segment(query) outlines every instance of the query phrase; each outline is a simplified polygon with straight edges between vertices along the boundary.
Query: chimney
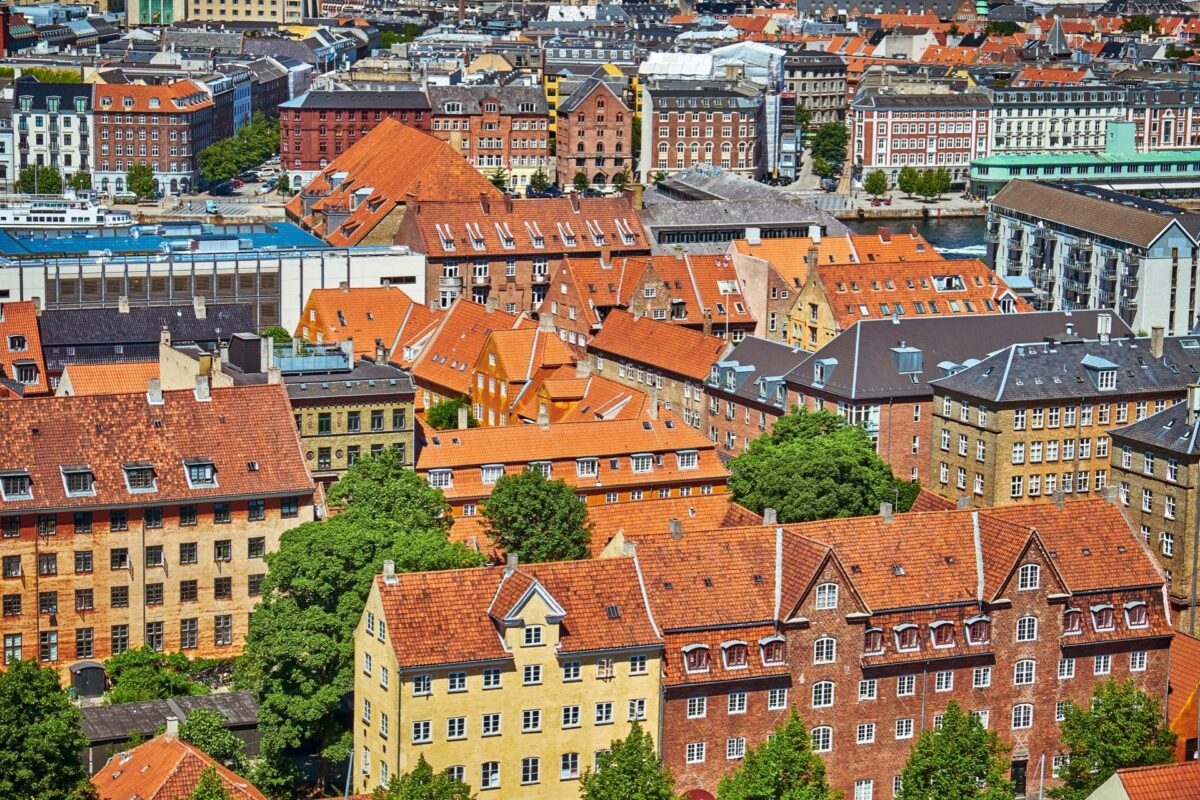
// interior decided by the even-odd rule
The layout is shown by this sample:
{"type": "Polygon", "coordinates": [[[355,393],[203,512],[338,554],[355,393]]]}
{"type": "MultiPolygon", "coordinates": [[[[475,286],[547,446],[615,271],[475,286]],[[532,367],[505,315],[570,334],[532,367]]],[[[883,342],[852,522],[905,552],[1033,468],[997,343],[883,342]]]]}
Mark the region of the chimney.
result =
{"type": "Polygon", "coordinates": [[[550,426],[550,422],[548,413],[545,409],[539,410],[537,417],[537,425],[542,430],[549,430],[550,426]]]}
{"type": "Polygon", "coordinates": [[[195,398],[199,401],[207,401],[211,400],[211,392],[208,374],[200,374],[196,376],[195,387],[195,398]]]}
{"type": "Polygon", "coordinates": [[[509,552],[506,556],[506,566],[505,575],[511,575],[516,570],[519,564],[519,558],[517,554],[509,552]]]}
{"type": "Polygon", "coordinates": [[[164,325],[161,329],[160,334],[160,345],[171,346],[172,340],[170,331],[168,327],[164,325]]]}
{"type": "Polygon", "coordinates": [[[880,514],[885,524],[891,524],[893,520],[893,504],[885,501],[880,503],[880,514]]]}
{"type": "Polygon", "coordinates": [[[203,296],[198,295],[193,298],[193,307],[195,318],[198,320],[206,319],[206,307],[205,300],[203,296]]]}
{"type": "Polygon", "coordinates": [[[37,296],[33,296],[31,300],[35,312],[35,316],[40,317],[42,314],[43,308],[41,298],[37,296]]]}
{"type": "Polygon", "coordinates": [[[1111,334],[1112,320],[1111,316],[1107,314],[1100,314],[1097,318],[1097,338],[1102,342],[1108,342],[1111,334]]]}
{"type": "Polygon", "coordinates": [[[822,238],[822,234],[820,226],[812,225],[809,228],[809,237],[814,244],[819,244],[822,238]]]}
{"type": "Polygon", "coordinates": [[[640,184],[633,184],[629,189],[632,198],[633,210],[640,211],[644,209],[644,186],[640,184]]]}
{"type": "Polygon", "coordinates": [[[544,311],[539,314],[538,325],[537,330],[544,333],[554,333],[556,330],[554,317],[553,313],[544,311]]]}
{"type": "Polygon", "coordinates": [[[513,211],[513,203],[512,196],[507,193],[504,193],[503,198],[504,205],[506,213],[511,214],[513,211]]]}
{"type": "Polygon", "coordinates": [[[578,214],[580,210],[580,196],[578,192],[572,192],[567,195],[569,200],[571,211],[578,214]]]}
{"type": "Polygon", "coordinates": [[[1153,358],[1160,360],[1163,356],[1165,327],[1161,326],[1154,326],[1151,328],[1150,347],[1150,353],[1153,358]]]}
{"type": "Polygon", "coordinates": [[[1073,323],[1067,322],[1065,330],[1067,337],[1073,336],[1074,332],[1073,327],[1074,329],[1073,323]]]}
{"type": "Polygon", "coordinates": [[[768,507],[763,509],[763,525],[773,525],[777,523],[777,509],[770,507],[768,507]]]}
{"type": "Polygon", "coordinates": [[[174,739],[178,737],[179,733],[179,720],[177,716],[171,715],[166,717],[166,728],[164,736],[168,739],[174,739]]]}
{"type": "Polygon", "coordinates": [[[270,366],[267,371],[267,383],[271,385],[278,385],[281,381],[281,371],[279,367],[275,366],[270,366]]]}
{"type": "Polygon", "coordinates": [[[429,301],[428,307],[430,311],[435,313],[440,310],[439,299],[433,299],[429,301]]]}
{"type": "Polygon", "coordinates": [[[819,249],[814,245],[808,248],[805,257],[805,261],[810,274],[815,270],[818,262],[819,249]]]}
{"type": "Polygon", "coordinates": [[[1187,411],[1186,422],[1189,427],[1194,426],[1200,416],[1200,384],[1189,384],[1187,388],[1186,403],[1187,401],[1187,411]]]}
{"type": "Polygon", "coordinates": [[[480,206],[483,214],[487,216],[490,212],[490,203],[488,194],[485,192],[480,192],[479,197],[480,206]]]}
{"type": "Polygon", "coordinates": [[[704,334],[711,335],[713,330],[713,318],[710,310],[705,310],[702,319],[702,329],[704,334]]]}
{"type": "Polygon", "coordinates": [[[457,430],[467,429],[469,426],[469,410],[465,405],[458,408],[457,430]]]}
{"type": "Polygon", "coordinates": [[[591,376],[593,367],[591,362],[587,359],[576,361],[576,378],[586,378],[591,376]]]}
{"type": "Polygon", "coordinates": [[[498,310],[499,306],[499,296],[490,292],[485,303],[485,308],[488,313],[498,310]]]}
{"type": "Polygon", "coordinates": [[[749,246],[754,247],[761,244],[761,228],[752,226],[746,228],[745,235],[745,240],[749,246]]]}
{"type": "Polygon", "coordinates": [[[647,408],[648,416],[653,420],[657,420],[659,416],[658,409],[658,398],[657,389],[652,389],[650,395],[647,408]]]}
{"type": "Polygon", "coordinates": [[[678,541],[682,540],[683,534],[682,525],[680,519],[676,518],[671,518],[668,523],[669,528],[669,532],[673,540],[678,541]]]}
{"type": "Polygon", "coordinates": [[[961,510],[969,508],[970,504],[969,497],[966,495],[959,495],[956,500],[956,509],[961,510]]]}
{"type": "Polygon", "coordinates": [[[1053,496],[1053,500],[1056,508],[1061,509],[1064,507],[1065,501],[1065,493],[1061,487],[1056,489],[1053,496]]]}
{"type": "Polygon", "coordinates": [[[130,309],[128,297],[126,296],[120,296],[118,299],[118,312],[122,314],[128,314],[130,309]]]}
{"type": "Polygon", "coordinates": [[[160,378],[150,378],[148,382],[147,397],[148,403],[152,405],[159,405],[163,404],[163,393],[160,378]]]}
{"type": "Polygon", "coordinates": [[[348,293],[350,288],[348,281],[340,281],[338,285],[339,292],[344,292],[348,293]]]}
{"type": "Polygon", "coordinates": [[[383,575],[384,583],[390,585],[398,583],[397,579],[394,560],[388,559],[383,562],[383,575]]]}
{"type": "Polygon", "coordinates": [[[600,265],[604,268],[610,268],[612,264],[612,250],[611,246],[607,244],[601,247],[600,256],[600,265]]]}
{"type": "Polygon", "coordinates": [[[386,363],[388,356],[387,349],[383,339],[377,338],[375,341],[375,360],[376,364],[382,364],[386,363]]]}

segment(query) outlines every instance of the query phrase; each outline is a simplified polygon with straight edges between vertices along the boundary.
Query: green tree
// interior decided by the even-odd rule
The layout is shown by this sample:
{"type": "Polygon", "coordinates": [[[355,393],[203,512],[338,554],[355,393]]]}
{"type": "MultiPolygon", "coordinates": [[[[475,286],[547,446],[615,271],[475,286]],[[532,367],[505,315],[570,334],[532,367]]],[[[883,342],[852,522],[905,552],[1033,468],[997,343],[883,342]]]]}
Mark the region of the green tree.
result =
{"type": "Polygon", "coordinates": [[[776,730],[773,736],[748,752],[740,766],[720,781],[717,792],[718,800],[761,800],[768,798],[775,800],[835,800],[838,796],[828,785],[823,760],[812,751],[810,737],[794,708],[785,723],[776,730]]]}
{"type": "Polygon", "coordinates": [[[277,151],[279,142],[279,126],[277,121],[267,117],[259,112],[236,132],[234,136],[214,142],[198,153],[197,159],[202,179],[211,184],[220,184],[261,163],[277,151]]]}
{"type": "Polygon", "coordinates": [[[878,197],[886,193],[889,188],[889,182],[885,173],[880,170],[875,170],[868,173],[865,177],[863,185],[864,190],[873,197],[878,197]]]}
{"type": "MultiPolygon", "coordinates": [[[[35,78],[39,83],[56,83],[79,84],[84,83],[80,70],[58,69],[43,67],[30,67],[26,66],[21,68],[22,76],[35,78]]],[[[0,67],[0,77],[7,78],[14,78],[14,67],[0,67]]]]}
{"type": "Polygon", "coordinates": [[[381,34],[381,44],[382,48],[387,49],[396,44],[410,42],[420,35],[421,31],[420,27],[414,23],[406,23],[401,31],[383,31],[381,34]]]}
{"type": "Polygon", "coordinates": [[[920,172],[911,166],[903,166],[899,174],[897,180],[897,188],[906,193],[910,197],[917,193],[920,183],[920,172]]]}
{"type": "Polygon", "coordinates": [[[76,172],[69,176],[67,180],[67,185],[76,190],[90,190],[92,187],[92,178],[90,172],[76,172]]]}
{"type": "Polygon", "coordinates": [[[840,123],[828,123],[817,131],[812,140],[811,151],[814,158],[819,157],[833,163],[838,163],[845,160],[849,134],[845,125],[840,123]]]}
{"type": "Polygon", "coordinates": [[[189,713],[185,721],[179,727],[179,738],[195,746],[231,770],[240,774],[246,770],[246,760],[244,752],[245,743],[227,728],[228,718],[218,711],[205,708],[197,708],[189,713]]]}
{"type": "Polygon", "coordinates": [[[911,751],[902,773],[899,800],[1013,800],[1015,787],[1004,776],[1008,766],[1005,748],[995,733],[984,728],[976,718],[965,713],[954,700],[943,714],[940,728],[924,731],[911,751]]]}
{"type": "Polygon", "coordinates": [[[959,27],[957,23],[952,22],[949,26],[947,30],[947,34],[951,36],[959,36],[961,32],[959,27]]]}
{"type": "Polygon", "coordinates": [[[480,422],[474,417],[469,399],[465,397],[458,398],[448,398],[432,405],[427,409],[426,420],[429,425],[436,430],[446,430],[458,428],[459,409],[466,408],[468,427],[478,427],[480,422]]]}
{"type": "Polygon", "coordinates": [[[88,745],[80,726],[80,715],[59,685],[57,672],[50,668],[41,668],[34,660],[12,662],[0,676],[0,797],[46,800],[66,800],[74,790],[88,784],[87,773],[79,759],[78,752],[88,745]]]}
{"type": "Polygon", "coordinates": [[[587,190],[591,185],[590,180],[584,171],[580,170],[575,175],[573,181],[573,185],[576,191],[582,192],[587,190]]]}
{"type": "Polygon", "coordinates": [[[20,170],[16,185],[16,190],[21,193],[30,194],[59,194],[62,190],[62,176],[55,167],[31,165],[20,170]]]}
{"type": "Polygon", "coordinates": [[[797,133],[802,135],[808,130],[811,123],[811,112],[799,100],[796,105],[795,114],[795,122],[797,133]]]}
{"type": "Polygon", "coordinates": [[[1091,704],[1087,709],[1068,704],[1064,721],[1060,724],[1062,741],[1070,758],[1062,774],[1064,783],[1048,792],[1054,800],[1084,800],[1118,769],[1167,763],[1173,760],[1176,736],[1164,723],[1160,706],[1155,698],[1139,690],[1131,679],[1120,683],[1112,679],[1095,687],[1091,704]]]}
{"type": "Polygon", "coordinates": [[[777,421],[772,431],[752,441],[749,449],[731,461],[730,485],[735,500],[760,514],[767,507],[776,508],[779,521],[784,523],[876,514],[882,502],[892,502],[897,511],[908,510],[916,496],[917,485],[896,478],[888,465],[879,458],[864,427],[848,424],[842,417],[827,411],[810,412],[799,406],[777,421]]]}
{"type": "Polygon", "coordinates": [[[656,171],[652,177],[652,181],[655,185],[666,180],[666,174],[662,171],[656,171]]]}
{"type": "Polygon", "coordinates": [[[630,152],[634,154],[640,153],[642,136],[642,123],[640,118],[634,117],[631,124],[630,152]]]}
{"type": "Polygon", "coordinates": [[[530,178],[529,183],[530,189],[535,192],[540,193],[547,191],[551,184],[549,177],[542,168],[538,168],[530,178]]]}
{"type": "Polygon", "coordinates": [[[154,197],[157,193],[153,171],[147,164],[135,163],[129,168],[126,174],[126,185],[129,191],[141,198],[154,197]]]}
{"type": "Polygon", "coordinates": [[[613,187],[619,192],[623,192],[628,185],[631,179],[629,168],[627,166],[620,172],[613,176],[612,183],[613,187]]]}
{"type": "Polygon", "coordinates": [[[662,763],[651,737],[636,721],[626,738],[612,741],[609,751],[599,755],[597,771],[587,770],[581,780],[581,800],[677,800],[674,790],[674,779],[662,763]]]}
{"type": "Polygon", "coordinates": [[[344,510],[323,521],[306,523],[282,533],[278,550],[266,556],[268,571],[262,585],[264,595],[252,615],[244,654],[237,664],[236,685],[253,691],[259,703],[259,724],[263,735],[260,757],[251,779],[262,790],[274,796],[288,796],[298,775],[287,754],[304,743],[315,743],[320,762],[316,788],[324,788],[331,762],[344,759],[352,742],[351,731],[340,724],[336,712],[353,686],[353,639],[369,590],[385,559],[394,561],[399,572],[469,567],[483,563],[480,554],[448,540],[449,510],[443,495],[403,464],[397,449],[391,447],[378,456],[361,458],[329,491],[330,504],[344,510]]]}
{"type": "Polygon", "coordinates": [[[202,773],[196,786],[188,796],[187,800],[230,800],[230,797],[220,776],[214,767],[210,766],[202,773]]]}
{"type": "Polygon", "coordinates": [[[1122,25],[1121,30],[1128,33],[1139,33],[1143,32],[1150,33],[1156,31],[1156,24],[1152,17],[1147,15],[1135,14],[1128,18],[1122,25]]]}
{"type": "Polygon", "coordinates": [[[812,163],[812,173],[822,178],[832,178],[835,173],[833,165],[828,160],[820,156],[816,156],[812,163]]]}
{"type": "Polygon", "coordinates": [[[286,345],[292,341],[292,333],[282,326],[269,326],[265,327],[259,331],[260,337],[273,339],[275,346],[286,345]]]}
{"type": "Polygon", "coordinates": [[[931,179],[938,198],[943,194],[950,191],[952,184],[952,178],[948,169],[944,167],[939,167],[933,170],[933,175],[931,179]]]}
{"type": "Polygon", "coordinates": [[[171,653],[157,652],[147,644],[138,649],[130,650],[109,658],[104,664],[105,670],[112,682],[112,686],[106,695],[105,702],[110,705],[130,702],[209,694],[208,688],[188,677],[193,663],[182,653],[171,653]]]}
{"type": "Polygon", "coordinates": [[[488,175],[488,180],[499,190],[504,191],[508,188],[509,182],[509,176],[507,170],[503,167],[498,167],[488,175]]]}
{"type": "Polygon", "coordinates": [[[502,476],[497,480],[489,497],[483,504],[483,514],[487,521],[487,534],[504,552],[517,554],[522,562],[538,562],[580,559],[589,556],[590,531],[586,505],[578,500],[572,487],[561,480],[548,480],[540,470],[527,470],[520,473],[502,476]]]}
{"type": "Polygon", "coordinates": [[[1177,46],[1175,43],[1170,43],[1165,52],[1165,57],[1173,59],[1186,59],[1191,58],[1194,54],[1194,50],[1184,47],[1177,46]]]}
{"type": "Polygon", "coordinates": [[[386,788],[376,787],[371,800],[471,800],[472,796],[469,788],[466,784],[451,777],[444,772],[435,772],[425,759],[422,753],[411,772],[392,780],[386,788]]]}
{"type": "Polygon", "coordinates": [[[1013,21],[989,21],[985,29],[986,36],[1011,36],[1018,32],[1020,29],[1017,23],[1013,21]]]}

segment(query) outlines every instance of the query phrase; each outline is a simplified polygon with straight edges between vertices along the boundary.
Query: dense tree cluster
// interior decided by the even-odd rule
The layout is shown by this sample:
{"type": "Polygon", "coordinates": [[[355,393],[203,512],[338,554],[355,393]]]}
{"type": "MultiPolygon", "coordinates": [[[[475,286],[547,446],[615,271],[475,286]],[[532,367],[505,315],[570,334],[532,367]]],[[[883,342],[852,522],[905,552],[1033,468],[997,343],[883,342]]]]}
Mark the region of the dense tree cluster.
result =
{"type": "Polygon", "coordinates": [[[278,150],[279,142],[279,122],[257,112],[250,122],[242,126],[233,137],[219,140],[200,151],[197,158],[202,179],[211,184],[221,184],[262,163],[278,150]]]}
{"type": "Polygon", "coordinates": [[[508,553],[517,554],[522,562],[541,562],[586,558],[589,554],[590,533],[586,505],[576,497],[573,487],[561,480],[548,480],[539,470],[527,470],[520,473],[501,476],[483,506],[483,513],[487,521],[487,533],[499,548],[508,553]]]}

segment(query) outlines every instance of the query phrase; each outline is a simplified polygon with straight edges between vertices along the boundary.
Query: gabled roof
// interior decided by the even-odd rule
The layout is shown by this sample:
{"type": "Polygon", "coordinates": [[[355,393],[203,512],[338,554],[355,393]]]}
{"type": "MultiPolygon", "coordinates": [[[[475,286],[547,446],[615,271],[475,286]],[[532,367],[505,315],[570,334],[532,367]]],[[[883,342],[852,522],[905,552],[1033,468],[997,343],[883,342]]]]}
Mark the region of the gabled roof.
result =
{"type": "Polygon", "coordinates": [[[311,291],[296,332],[307,326],[310,330],[309,339],[315,342],[317,333],[323,334],[323,342],[336,343],[353,339],[356,356],[374,355],[376,340],[382,340],[390,354],[405,334],[420,330],[432,323],[439,316],[422,304],[417,303],[397,286],[330,288],[311,291]],[[313,309],[325,327],[321,331],[314,330],[307,314],[313,309]]]}
{"type": "Polygon", "coordinates": [[[380,221],[411,196],[417,198],[463,199],[483,195],[499,199],[500,193],[492,183],[444,142],[389,117],[377,125],[364,137],[335,159],[286,205],[292,219],[302,219],[311,229],[317,222],[310,211],[306,213],[305,198],[318,197],[310,209],[346,218],[330,230],[323,231],[323,238],[332,245],[345,247],[361,243],[380,221]]]}
{"type": "Polygon", "coordinates": [[[205,771],[211,768],[216,770],[223,787],[232,800],[266,800],[265,795],[246,780],[228,769],[201,750],[172,735],[161,735],[130,750],[113,755],[91,779],[101,800],[176,800],[190,795],[196,787],[205,771]]]}
{"type": "Polygon", "coordinates": [[[0,378],[11,382],[15,380],[17,367],[21,362],[32,363],[37,369],[37,383],[24,385],[26,393],[40,393],[48,391],[48,386],[38,314],[32,301],[0,302],[0,378]],[[13,348],[20,341],[9,337],[24,337],[25,349],[13,348]]]}
{"type": "Polygon", "coordinates": [[[1194,800],[1200,796],[1200,761],[1188,761],[1187,762],[1121,769],[1117,771],[1111,780],[1119,781],[1126,800],[1194,800]]]}
{"type": "Polygon", "coordinates": [[[160,377],[160,366],[158,361],[132,361],[123,362],[84,364],[69,364],[64,367],[58,390],[58,394],[68,394],[65,390],[69,388],[69,394],[75,396],[107,394],[131,394],[145,391],[150,379],[160,377]]]}
{"type": "Polygon", "coordinates": [[[720,338],[668,323],[635,316],[621,309],[615,309],[607,315],[600,331],[588,344],[588,352],[601,352],[611,357],[625,359],[657,368],[664,372],[702,381],[708,376],[713,363],[719,360],[726,348],[727,342],[720,338]]]}
{"type": "MultiPolygon", "coordinates": [[[[1200,640],[1181,631],[1177,631],[1170,648],[1169,671],[1169,692],[1167,702],[1167,718],[1169,723],[1174,723],[1187,704],[1196,694],[1200,686],[1200,640]]],[[[1195,786],[1200,787],[1200,775],[1195,786]]]]}
{"type": "Polygon", "coordinates": [[[460,298],[446,312],[436,318],[436,328],[411,365],[414,381],[421,386],[440,386],[465,394],[470,391],[474,365],[478,360],[488,336],[494,330],[535,327],[535,323],[522,315],[514,315],[460,298]]]}
{"type": "Polygon", "coordinates": [[[610,258],[607,263],[598,258],[573,258],[566,255],[560,268],[560,283],[565,276],[573,284],[583,304],[587,321],[594,327],[602,322],[600,310],[628,304],[644,266],[643,259],[624,257],[610,258]]]}
{"type": "Polygon", "coordinates": [[[206,305],[203,318],[197,317],[193,305],[167,306],[131,306],[126,313],[116,308],[91,308],[44,310],[38,320],[43,346],[48,347],[72,345],[158,343],[163,328],[168,328],[175,343],[224,340],[234,333],[254,332],[253,312],[249,304],[230,303],[206,305]]]}
{"type": "Polygon", "coordinates": [[[755,322],[741,290],[741,284],[730,257],[725,254],[693,254],[683,253],[679,255],[644,259],[645,269],[642,276],[643,285],[649,280],[648,273],[652,268],[666,293],[675,301],[685,302],[689,312],[685,320],[668,319],[674,324],[680,323],[694,325],[709,317],[715,330],[726,323],[743,324],[755,322]]]}

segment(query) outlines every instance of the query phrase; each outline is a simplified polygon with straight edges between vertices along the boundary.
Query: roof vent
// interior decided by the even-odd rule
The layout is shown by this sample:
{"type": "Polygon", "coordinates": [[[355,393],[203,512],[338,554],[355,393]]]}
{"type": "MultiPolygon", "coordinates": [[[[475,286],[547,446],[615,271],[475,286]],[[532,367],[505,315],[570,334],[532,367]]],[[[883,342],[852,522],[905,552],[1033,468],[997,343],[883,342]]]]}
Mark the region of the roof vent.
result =
{"type": "Polygon", "coordinates": [[[713,580],[709,577],[705,577],[703,580],[704,585],[707,587],[713,587],[713,580]]]}
{"type": "Polygon", "coordinates": [[[892,571],[895,576],[903,576],[906,574],[903,566],[899,564],[894,564],[892,567],[892,571]]]}
{"type": "Polygon", "coordinates": [[[256,461],[247,461],[247,470],[251,472],[259,471],[259,463],[256,461]]]}
{"type": "Polygon", "coordinates": [[[614,620],[620,618],[620,613],[618,605],[608,605],[606,608],[606,613],[608,618],[614,620]]]}

